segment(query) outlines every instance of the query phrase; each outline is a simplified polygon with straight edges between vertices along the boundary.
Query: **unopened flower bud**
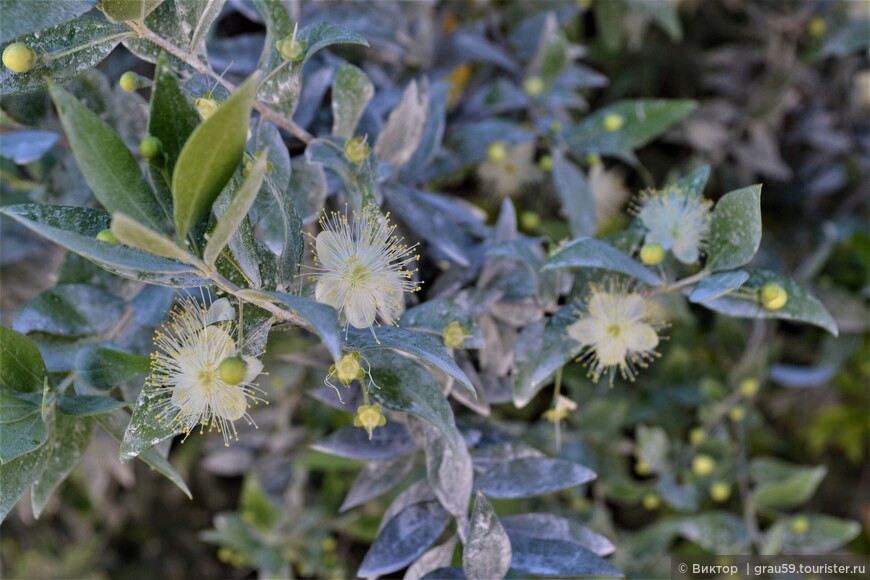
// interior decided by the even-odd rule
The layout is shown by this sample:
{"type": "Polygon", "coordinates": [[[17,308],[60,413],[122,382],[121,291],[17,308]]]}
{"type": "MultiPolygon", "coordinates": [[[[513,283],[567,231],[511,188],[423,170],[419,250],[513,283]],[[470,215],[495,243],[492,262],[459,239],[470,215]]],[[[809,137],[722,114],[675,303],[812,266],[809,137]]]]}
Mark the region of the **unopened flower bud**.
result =
{"type": "Polygon", "coordinates": [[[623,127],[625,123],[625,117],[615,113],[611,113],[604,116],[603,122],[605,129],[610,132],[614,132],[617,131],[623,127]]]}
{"type": "Polygon", "coordinates": [[[656,509],[660,506],[660,500],[657,494],[653,492],[646,492],[642,498],[642,503],[645,509],[652,511],[656,509]]]}
{"type": "Polygon", "coordinates": [[[278,51],[285,60],[293,62],[300,62],[305,56],[307,48],[307,43],[296,39],[295,36],[291,35],[276,42],[276,47],[278,51]]]}
{"type": "Polygon", "coordinates": [[[524,80],[524,89],[530,97],[534,98],[543,93],[546,88],[544,81],[539,76],[531,76],[524,80]]]}
{"type": "Polygon", "coordinates": [[[492,143],[487,147],[486,154],[488,160],[497,163],[503,161],[507,155],[507,149],[505,143],[500,141],[497,141],[492,143]]]}
{"type": "Polygon", "coordinates": [[[752,398],[758,393],[760,385],[758,379],[751,377],[747,377],[740,382],[738,387],[741,394],[742,395],[747,398],[752,398]]]}
{"type": "Polygon", "coordinates": [[[719,503],[727,501],[731,494],[731,487],[728,483],[721,481],[717,481],[710,487],[709,492],[710,497],[716,502],[719,503]]]}
{"type": "Polygon", "coordinates": [[[467,334],[457,320],[447,325],[442,332],[442,337],[447,348],[462,348],[467,334]]]}
{"type": "Polygon", "coordinates": [[[800,535],[804,534],[808,532],[810,527],[810,523],[809,519],[805,516],[797,516],[792,519],[791,524],[791,529],[793,533],[800,535]]]}
{"type": "Polygon", "coordinates": [[[110,229],[103,229],[95,236],[97,240],[102,242],[114,244],[118,244],[119,241],[114,234],[110,229]]]}
{"type": "Polygon", "coordinates": [[[133,92],[142,86],[139,75],[132,71],[127,71],[122,74],[119,80],[119,85],[125,92],[133,92]]]}
{"type": "Polygon", "coordinates": [[[775,282],[768,282],[762,286],[760,292],[761,302],[763,307],[768,310],[778,310],[785,306],[788,300],[788,295],[785,289],[775,282]]]}
{"type": "Polygon", "coordinates": [[[645,265],[654,266],[661,264],[664,260],[666,254],[663,245],[656,243],[647,243],[641,248],[640,255],[641,260],[645,265]]]}
{"type": "Polygon", "coordinates": [[[693,458],[692,465],[692,472],[699,476],[705,476],[710,474],[714,471],[716,464],[714,459],[708,455],[702,454],[693,458]]]}
{"type": "Polygon", "coordinates": [[[546,171],[550,171],[553,166],[553,160],[552,156],[548,155],[543,155],[539,160],[538,165],[541,170],[546,171]]]}
{"type": "Polygon", "coordinates": [[[358,165],[365,161],[369,157],[371,150],[367,143],[366,138],[362,137],[355,137],[347,141],[344,148],[345,154],[348,160],[358,165]]]}
{"type": "Polygon", "coordinates": [[[230,385],[236,385],[244,381],[247,371],[247,363],[240,357],[231,357],[226,359],[220,364],[219,369],[220,374],[223,381],[230,385]]]}
{"type": "Polygon", "coordinates": [[[201,116],[204,120],[217,111],[221,103],[211,97],[204,97],[202,98],[194,99],[194,103],[201,116]]]}
{"type": "Polygon", "coordinates": [[[142,157],[150,160],[159,157],[162,153],[163,147],[161,142],[157,137],[148,135],[140,143],[139,150],[142,157]]]}
{"type": "Polygon", "coordinates": [[[23,43],[19,42],[15,42],[6,47],[2,55],[2,61],[5,67],[15,73],[24,73],[29,71],[33,68],[36,61],[36,55],[30,47],[23,43]]]}

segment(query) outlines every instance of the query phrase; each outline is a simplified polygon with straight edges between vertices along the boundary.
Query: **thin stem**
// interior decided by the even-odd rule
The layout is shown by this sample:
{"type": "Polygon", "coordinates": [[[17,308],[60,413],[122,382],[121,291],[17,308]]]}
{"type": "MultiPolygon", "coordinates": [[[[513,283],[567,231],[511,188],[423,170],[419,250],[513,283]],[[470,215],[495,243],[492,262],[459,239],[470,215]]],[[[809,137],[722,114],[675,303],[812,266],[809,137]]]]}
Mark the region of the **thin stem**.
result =
{"type": "MultiPolygon", "coordinates": [[[[234,91],[236,86],[222,78],[208,66],[200,61],[195,57],[157,35],[144,26],[133,23],[129,23],[140,38],[150,41],[184,62],[200,73],[216,80],[230,91],[234,91]]],[[[313,140],[313,136],[304,129],[292,121],[258,100],[254,100],[253,107],[263,116],[289,132],[301,141],[306,144],[313,140]]]]}
{"type": "Polygon", "coordinates": [[[682,288],[688,286],[695,284],[699,282],[709,275],[709,271],[703,270],[693,275],[687,277],[676,281],[674,283],[660,287],[652,291],[653,295],[667,292],[671,292],[682,288]]]}
{"type": "MultiPolygon", "coordinates": [[[[559,368],[556,374],[554,387],[553,406],[554,410],[558,408],[558,402],[561,390],[562,374],[562,368],[559,368]]],[[[561,449],[561,420],[557,419],[554,423],[555,431],[555,446],[556,454],[559,454],[561,449]]]]}

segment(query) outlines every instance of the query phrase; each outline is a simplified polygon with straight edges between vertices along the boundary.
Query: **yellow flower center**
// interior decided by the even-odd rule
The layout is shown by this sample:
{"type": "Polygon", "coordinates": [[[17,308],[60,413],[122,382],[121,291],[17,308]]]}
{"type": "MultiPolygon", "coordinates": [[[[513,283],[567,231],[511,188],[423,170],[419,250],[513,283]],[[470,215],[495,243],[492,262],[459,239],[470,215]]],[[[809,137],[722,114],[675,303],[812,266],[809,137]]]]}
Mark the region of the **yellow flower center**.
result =
{"type": "Polygon", "coordinates": [[[607,327],[608,334],[614,338],[618,338],[622,333],[622,329],[620,325],[616,324],[612,324],[607,327]]]}

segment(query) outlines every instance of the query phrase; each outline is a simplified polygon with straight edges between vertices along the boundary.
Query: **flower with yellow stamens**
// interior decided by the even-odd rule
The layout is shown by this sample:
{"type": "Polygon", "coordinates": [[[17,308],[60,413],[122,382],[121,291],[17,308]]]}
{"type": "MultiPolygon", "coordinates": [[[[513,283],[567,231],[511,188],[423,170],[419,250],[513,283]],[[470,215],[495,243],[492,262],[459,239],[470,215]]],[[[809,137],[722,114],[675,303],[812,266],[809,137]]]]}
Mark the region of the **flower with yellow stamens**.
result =
{"type": "Polygon", "coordinates": [[[611,386],[617,367],[624,379],[635,380],[638,366],[645,367],[647,361],[657,356],[656,348],[660,340],[657,331],[658,324],[652,320],[650,303],[640,292],[613,282],[603,286],[593,286],[579,319],[567,327],[568,336],[582,345],[586,352],[580,358],[590,363],[589,374],[597,382],[605,371],[610,371],[611,386]]]}
{"type": "Polygon", "coordinates": [[[319,302],[331,305],[346,318],[347,323],[357,328],[372,328],[377,318],[386,324],[393,324],[404,307],[404,291],[416,292],[420,284],[412,279],[413,273],[405,267],[420,256],[413,254],[415,246],[407,246],[394,234],[395,226],[390,224],[389,215],[383,216],[375,209],[367,208],[359,215],[355,211],[351,217],[334,212],[319,219],[322,230],[315,238],[315,299],[319,302]]]}
{"type": "Polygon", "coordinates": [[[532,141],[509,146],[497,141],[497,145],[491,145],[487,152],[487,159],[478,166],[477,172],[480,179],[497,195],[501,197],[510,197],[520,192],[524,188],[541,180],[544,175],[535,162],[535,145],[532,141]]]}
{"type": "Polygon", "coordinates": [[[677,260],[685,264],[692,264],[697,262],[706,245],[710,228],[712,202],[690,192],[684,188],[676,186],[669,186],[661,190],[647,190],[641,193],[636,203],[634,210],[639,220],[647,231],[645,238],[645,244],[660,244],[665,250],[669,250],[677,260]]]}
{"type": "Polygon", "coordinates": [[[150,390],[151,406],[161,424],[178,427],[187,435],[198,426],[221,432],[226,445],[238,437],[234,422],[244,418],[249,424],[254,424],[247,410],[250,405],[266,401],[260,396],[263,392],[252,381],[262,373],[263,365],[258,358],[238,354],[236,342],[232,337],[235,312],[226,298],[215,301],[209,308],[205,308],[188,296],[170,311],[170,322],[156,333],[154,342],[158,349],[151,357],[151,370],[145,388],[150,390]]]}

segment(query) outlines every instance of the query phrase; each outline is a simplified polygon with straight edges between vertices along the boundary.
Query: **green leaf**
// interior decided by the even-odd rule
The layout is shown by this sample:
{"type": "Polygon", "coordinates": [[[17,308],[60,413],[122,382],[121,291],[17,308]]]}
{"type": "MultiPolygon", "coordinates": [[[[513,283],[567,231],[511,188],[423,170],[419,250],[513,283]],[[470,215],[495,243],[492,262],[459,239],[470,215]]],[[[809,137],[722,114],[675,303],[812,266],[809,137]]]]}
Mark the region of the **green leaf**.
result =
{"type": "Polygon", "coordinates": [[[567,577],[590,576],[594,577],[623,576],[621,572],[599,556],[575,543],[558,539],[549,539],[545,540],[524,536],[512,538],[512,569],[538,576],[550,576],[567,577]]]}
{"type": "MultiPolygon", "coordinates": [[[[219,265],[219,272],[230,267],[234,270],[233,275],[240,275],[244,280],[244,286],[251,288],[259,288],[263,286],[264,275],[268,278],[275,270],[275,259],[274,254],[268,251],[262,251],[260,246],[254,235],[253,227],[248,214],[242,216],[238,227],[229,238],[228,244],[231,256],[226,253],[217,254],[216,259],[219,265]]],[[[234,197],[243,188],[242,171],[237,171],[211,206],[218,223],[229,209],[234,197]]],[[[269,286],[273,285],[270,280],[269,286]]]]}
{"type": "Polygon", "coordinates": [[[109,18],[117,22],[122,22],[132,20],[142,20],[161,4],[165,0],[100,0],[99,8],[109,18]]]}
{"type": "Polygon", "coordinates": [[[256,72],[214,113],[194,130],[180,153],[172,177],[172,187],[175,225],[179,238],[183,239],[197,221],[206,214],[214,201],[235,172],[243,157],[253,100],[256,96],[257,78],[256,72]]]}
{"type": "MultiPolygon", "coordinates": [[[[149,449],[137,455],[138,458],[145,462],[167,478],[183,491],[188,498],[192,498],[191,493],[181,477],[166,459],[153,449],[149,449]]],[[[118,410],[113,412],[94,416],[98,423],[117,441],[121,442],[124,438],[125,430],[129,417],[125,412],[118,410]]]]}
{"type": "Polygon", "coordinates": [[[214,22],[218,19],[226,0],[183,0],[175,2],[179,25],[183,33],[187,35],[188,41],[186,46],[188,51],[197,54],[205,53],[205,39],[214,22]]]}
{"type": "Polygon", "coordinates": [[[360,117],[374,94],[374,87],[366,74],[357,67],[345,62],[336,72],[332,88],[332,112],[333,116],[332,135],[348,139],[352,137],[360,117]]]}
{"type": "Polygon", "coordinates": [[[472,493],[474,474],[472,460],[460,432],[454,426],[452,435],[446,437],[434,426],[424,421],[413,420],[409,422],[413,436],[417,444],[425,453],[427,479],[435,496],[444,508],[457,519],[457,525],[464,527],[467,520],[468,506],[472,493]]]}
{"type": "Polygon", "coordinates": [[[333,359],[337,361],[341,358],[342,342],[340,329],[338,323],[338,317],[335,309],[327,305],[318,303],[312,300],[279,292],[266,292],[275,298],[285,307],[308,324],[313,332],[320,337],[333,359]]]}
{"type": "Polygon", "coordinates": [[[368,47],[369,43],[365,38],[356,33],[341,26],[324,22],[320,22],[300,29],[297,38],[307,44],[307,48],[304,61],[306,61],[317,52],[329,46],[337,44],[354,44],[368,47]]]}
{"type": "Polygon", "coordinates": [[[309,192],[299,189],[300,184],[308,185],[306,178],[313,176],[318,176],[323,179],[322,183],[325,195],[325,178],[321,166],[308,164],[303,157],[299,157],[302,171],[296,171],[300,166],[295,163],[290,182],[289,187],[282,189],[267,175],[266,180],[267,187],[276,203],[278,216],[281,223],[281,248],[278,264],[278,288],[297,292],[300,285],[299,273],[302,267],[304,256],[304,238],[302,227],[302,221],[294,201],[300,199],[296,196],[307,196],[309,192]]]}
{"type": "Polygon", "coordinates": [[[0,384],[10,390],[18,392],[41,392],[47,372],[43,358],[39,350],[32,340],[20,333],[5,327],[0,326],[0,384]]]}
{"type": "Polygon", "coordinates": [[[103,414],[121,408],[129,406],[131,402],[119,401],[108,396],[90,395],[79,395],[75,396],[61,396],[58,401],[58,409],[63,413],[74,416],[89,416],[103,414]]]}
{"type": "Polygon", "coordinates": [[[693,517],[685,518],[680,524],[680,534],[687,539],[697,544],[706,550],[714,554],[733,554],[740,553],[750,544],[750,536],[743,521],[733,514],[722,511],[711,511],[693,517]]]}
{"type": "MultiPolygon", "coordinates": [[[[145,19],[145,27],[159,37],[175,46],[186,46],[189,38],[182,30],[176,0],[168,0],[163,2],[150,14],[145,19]]],[[[124,46],[138,57],[154,64],[164,52],[162,48],[150,41],[132,35],[123,41],[124,46]]],[[[170,55],[169,60],[180,69],[188,66],[176,57],[170,55]]]]}
{"type": "Polygon", "coordinates": [[[371,461],[366,463],[357,476],[347,493],[339,509],[340,513],[349,510],[383,494],[401,484],[407,475],[414,469],[416,461],[413,455],[406,455],[383,461],[371,461]]]}
{"type": "Polygon", "coordinates": [[[343,150],[344,140],[319,138],[311,141],[306,148],[305,157],[309,163],[322,164],[339,175],[347,191],[353,210],[359,212],[363,206],[377,204],[374,193],[377,187],[377,167],[374,157],[370,155],[368,159],[357,165],[348,160],[343,150]]]}
{"type": "Polygon", "coordinates": [[[39,411],[42,399],[41,395],[31,394],[17,394],[9,392],[5,390],[0,390],[0,423],[12,422],[17,421],[39,411]]]}
{"type": "Polygon", "coordinates": [[[324,206],[327,194],[327,182],[323,166],[319,163],[310,163],[305,156],[297,156],[292,159],[292,173],[286,195],[294,204],[303,222],[308,223],[314,220],[320,213],[324,206]]]}
{"type": "Polygon", "coordinates": [[[730,270],[748,263],[754,256],[760,244],[762,232],[760,203],[761,185],[758,184],[728,193],[718,201],[712,213],[710,238],[707,253],[706,268],[712,271],[730,270]]]}
{"type": "Polygon", "coordinates": [[[243,220],[248,217],[248,213],[256,198],[266,173],[268,149],[266,149],[254,165],[250,173],[241,186],[235,193],[225,212],[221,216],[209,239],[203,254],[203,258],[207,265],[214,266],[218,256],[242,224],[243,220]]]}
{"type": "Polygon", "coordinates": [[[94,195],[110,213],[123,212],[137,221],[160,231],[162,211],[150,187],[145,180],[134,157],[114,130],[70,93],[56,85],[51,85],[50,91],[79,167],[94,195]]]}
{"type": "Polygon", "coordinates": [[[583,466],[564,459],[545,457],[528,457],[498,463],[477,479],[476,486],[481,489],[490,497],[501,499],[514,499],[531,497],[565,489],[586,483],[596,478],[595,472],[583,466]]]}
{"type": "Polygon", "coordinates": [[[40,294],[24,307],[13,324],[14,329],[23,333],[38,331],[59,335],[89,335],[105,331],[120,317],[124,309],[124,301],[115,295],[86,284],[67,284],[56,286],[40,294]]]}
{"type": "Polygon", "coordinates": [[[607,243],[591,238],[581,238],[571,242],[553,255],[543,266],[543,270],[562,268],[599,268],[626,274],[650,285],[656,286],[662,283],[661,279],[651,271],[607,243]]]}
{"type": "Polygon", "coordinates": [[[596,153],[604,155],[612,155],[628,160],[633,159],[633,150],[642,146],[662,134],[693,111],[697,102],[686,100],[656,100],[645,99],[621,101],[595,112],[581,121],[566,137],[570,147],[578,154],[596,153]],[[611,131],[606,128],[604,119],[610,115],[617,115],[623,119],[621,128],[611,131]]]}
{"type": "Polygon", "coordinates": [[[702,196],[710,175],[711,169],[709,165],[701,165],[679,179],[673,184],[679,187],[685,188],[691,194],[697,196],[702,196]]]}
{"type": "Polygon", "coordinates": [[[111,230],[118,240],[125,245],[141,249],[152,254],[194,265],[199,261],[188,252],[182,248],[173,240],[139,223],[132,218],[122,213],[117,213],[112,216],[111,230]]]}
{"type": "Polygon", "coordinates": [[[155,410],[154,404],[159,400],[157,389],[147,382],[142,389],[133,408],[132,415],[124,431],[119,451],[119,456],[122,463],[147,453],[160,443],[184,432],[183,426],[177,421],[160,422],[157,416],[160,410],[155,410]]]}
{"type": "Polygon", "coordinates": [[[390,114],[374,145],[374,152],[378,160],[389,163],[398,168],[411,158],[419,145],[422,138],[429,107],[429,98],[428,83],[424,82],[419,87],[415,79],[408,84],[399,102],[390,114]]]}
{"type": "Polygon", "coordinates": [[[106,243],[95,239],[96,234],[109,226],[110,216],[106,211],[96,209],[35,204],[20,204],[0,208],[2,212],[34,231],[62,246],[93,261],[106,270],[125,278],[172,287],[191,287],[208,285],[209,281],[203,278],[197,269],[183,263],[117,244],[106,243]]]}
{"type": "Polygon", "coordinates": [[[595,198],[581,170],[558,151],[553,151],[553,158],[552,179],[556,190],[561,200],[563,210],[568,219],[571,235],[575,237],[593,236],[597,229],[597,212],[595,198]]]}
{"type": "MultiPolygon", "coordinates": [[[[28,93],[45,90],[49,80],[59,83],[67,81],[92,68],[106,57],[124,38],[129,37],[132,33],[128,27],[90,16],[80,16],[76,18],[44,30],[35,32],[13,39],[27,45],[35,52],[39,59],[30,71],[23,73],[15,73],[5,67],[0,67],[0,95],[28,93]]],[[[4,32],[8,22],[15,21],[6,15],[4,2],[4,32]]],[[[66,4],[57,1],[51,4],[66,4]]],[[[0,51],[6,48],[5,42],[0,51]]]]}
{"type": "Polygon", "coordinates": [[[44,447],[46,456],[46,463],[52,468],[43,470],[38,479],[34,482],[31,497],[31,504],[35,517],[39,517],[53,492],[69,475],[84,453],[90,440],[93,429],[93,422],[89,419],[80,419],[60,414],[56,416],[54,427],[51,431],[48,442],[44,447]]]}
{"type": "Polygon", "coordinates": [[[373,337],[369,329],[360,329],[349,327],[346,332],[347,336],[345,351],[364,351],[382,349],[393,349],[408,353],[428,363],[447,375],[453,378],[471,393],[476,395],[476,391],[467,376],[457,365],[445,348],[442,341],[429,335],[389,326],[384,326],[377,329],[377,338],[373,337]]]}
{"type": "Polygon", "coordinates": [[[694,303],[700,303],[720,297],[730,292],[739,288],[750,278],[748,272],[737,270],[739,271],[724,272],[713,274],[705,278],[693,288],[688,300],[694,303]]]}
{"type": "Polygon", "coordinates": [[[803,514],[778,520],[765,534],[768,546],[773,538],[780,549],[775,552],[784,554],[807,555],[817,556],[835,551],[851,541],[861,533],[861,527],[858,522],[841,519],[822,514],[803,514]],[[797,519],[806,519],[809,525],[806,531],[802,533],[795,532],[793,527],[797,519]]]}
{"type": "Polygon", "coordinates": [[[482,492],[478,490],[470,522],[467,539],[463,551],[463,566],[466,576],[469,580],[490,580],[496,578],[503,578],[510,567],[512,556],[511,543],[491,504],[482,492]]]}
{"type": "Polygon", "coordinates": [[[453,439],[455,427],[453,412],[438,383],[428,370],[413,361],[393,351],[375,351],[364,356],[371,367],[371,378],[377,386],[370,389],[370,396],[385,408],[415,415],[437,427],[450,442],[452,447],[455,443],[453,439]]]}
{"type": "Polygon", "coordinates": [[[75,371],[79,379],[83,381],[92,387],[102,390],[108,390],[126,381],[148,372],[150,368],[150,361],[148,357],[140,356],[100,346],[89,346],[80,350],[75,360],[75,371]]]}
{"type": "Polygon", "coordinates": [[[43,445],[34,452],[21,456],[14,460],[0,465],[0,522],[2,522],[23,494],[40,476],[45,468],[50,452],[49,446],[43,445]]]}
{"type": "Polygon", "coordinates": [[[20,420],[12,422],[0,423],[0,464],[4,464],[22,455],[30,453],[44,444],[48,435],[48,428],[40,413],[33,413],[20,420]]]}
{"type": "Polygon", "coordinates": [[[157,60],[152,88],[148,126],[149,134],[158,138],[163,146],[163,160],[167,172],[171,175],[174,170],[178,157],[185,144],[200,122],[199,113],[187,94],[183,91],[167,57],[164,53],[157,60]]]}
{"type": "Polygon", "coordinates": [[[774,318],[792,321],[804,322],[818,326],[837,337],[838,331],[836,322],[821,302],[805,288],[794,281],[777,273],[763,270],[747,270],[749,278],[742,286],[743,290],[758,291],[769,281],[778,284],[788,293],[788,302],[779,310],[769,310],[762,307],[760,301],[728,295],[701,303],[705,308],[731,316],[749,318],[774,318]]]}
{"type": "Polygon", "coordinates": [[[510,537],[520,537],[524,536],[546,540],[558,540],[572,542],[600,556],[605,556],[611,554],[616,550],[612,542],[600,534],[570,519],[546,513],[523,513],[504,517],[501,521],[504,528],[510,537]]]}
{"type": "Polygon", "coordinates": [[[465,333],[463,348],[481,348],[483,344],[483,338],[479,327],[475,319],[461,306],[454,300],[447,298],[433,298],[410,308],[404,312],[398,322],[398,326],[404,328],[412,330],[417,329],[424,329],[430,331],[436,335],[441,336],[445,328],[453,322],[458,322],[465,333]]]}
{"type": "Polygon", "coordinates": [[[808,467],[798,466],[774,458],[759,458],[753,460],[750,465],[750,475],[757,484],[752,493],[757,506],[778,509],[795,507],[804,503],[810,499],[828,471],[825,466],[808,467]]]}
{"type": "Polygon", "coordinates": [[[96,0],[67,0],[60,2],[53,0],[3,0],[2,6],[3,12],[3,25],[0,31],[0,43],[4,43],[25,34],[42,30],[48,27],[68,20],[87,12],[96,4],[96,0]]]}

